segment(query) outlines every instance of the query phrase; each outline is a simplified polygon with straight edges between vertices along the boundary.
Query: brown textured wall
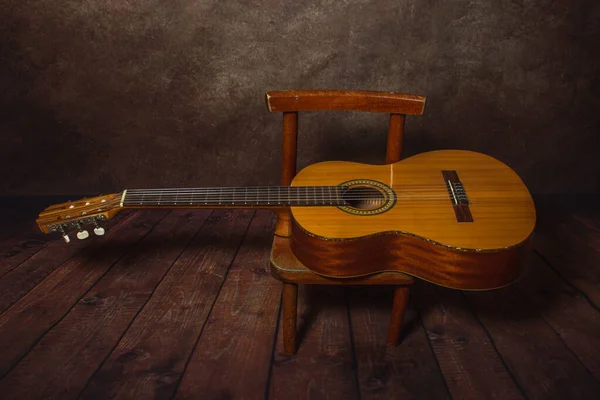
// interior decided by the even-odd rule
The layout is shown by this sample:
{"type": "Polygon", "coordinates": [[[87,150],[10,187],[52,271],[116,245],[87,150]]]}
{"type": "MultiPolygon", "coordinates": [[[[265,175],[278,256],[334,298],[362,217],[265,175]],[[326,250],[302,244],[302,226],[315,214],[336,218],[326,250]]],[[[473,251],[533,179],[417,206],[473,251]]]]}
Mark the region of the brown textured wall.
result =
{"type": "MultiPolygon", "coordinates": [[[[0,26],[0,195],[105,192],[130,187],[276,184],[279,176],[280,115],[266,112],[263,92],[274,89],[364,89],[409,92],[428,96],[425,115],[409,118],[405,155],[439,148],[461,148],[485,152],[510,164],[524,179],[534,193],[595,192],[599,185],[600,81],[600,8],[595,0],[469,1],[338,1],[69,0],[0,0],[2,22],[0,26]]],[[[301,116],[300,165],[332,158],[378,163],[383,160],[386,119],[383,115],[308,113],[301,116]]]]}

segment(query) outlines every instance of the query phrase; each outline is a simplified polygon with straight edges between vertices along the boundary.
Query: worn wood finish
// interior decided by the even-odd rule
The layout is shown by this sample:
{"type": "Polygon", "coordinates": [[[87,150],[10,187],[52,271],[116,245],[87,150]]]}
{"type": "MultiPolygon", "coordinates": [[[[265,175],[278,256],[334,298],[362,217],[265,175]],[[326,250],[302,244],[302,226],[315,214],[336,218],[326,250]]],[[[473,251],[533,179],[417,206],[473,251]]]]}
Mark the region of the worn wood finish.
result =
{"type": "Polygon", "coordinates": [[[583,365],[549,325],[536,313],[527,299],[515,286],[498,291],[468,293],[469,302],[489,333],[499,353],[528,398],[561,399],[595,399],[600,391],[600,383],[583,365]]]}
{"type": "Polygon", "coordinates": [[[412,291],[418,293],[417,304],[422,316],[422,322],[434,353],[442,371],[447,385],[453,398],[470,399],[494,398],[503,399],[521,399],[525,398],[498,354],[495,350],[493,343],[477,319],[470,311],[460,292],[434,287],[428,284],[422,284],[412,291]]]}
{"type": "MultiPolygon", "coordinates": [[[[63,241],[52,240],[48,245],[45,251],[37,252],[25,261],[0,278],[0,313],[3,312],[33,288],[57,268],[73,257],[80,256],[79,252],[94,243],[95,239],[83,241],[77,241],[66,247],[63,241]]],[[[120,227],[120,229],[127,229],[123,225],[130,222],[129,216],[132,211],[121,214],[120,218],[114,219],[108,223],[106,227],[107,231],[111,231],[120,227]]]]}
{"type": "MultiPolygon", "coordinates": [[[[247,397],[289,398],[314,396],[345,399],[359,396],[364,399],[401,398],[447,398],[449,391],[454,398],[596,398],[600,360],[596,345],[600,313],[587,294],[566,276],[569,261],[576,272],[582,260],[591,275],[599,266],[594,262],[594,234],[598,233],[593,211],[577,214],[562,207],[562,214],[540,213],[541,225],[557,220],[558,226],[528,262],[528,271],[516,285],[488,293],[461,293],[421,282],[411,289],[416,311],[409,306],[401,333],[402,341],[397,348],[386,344],[394,287],[300,287],[298,333],[300,347],[297,356],[282,355],[282,328],[280,319],[277,342],[272,341],[277,330],[273,314],[278,307],[279,285],[257,271],[261,256],[264,264],[269,250],[267,228],[248,234],[228,275],[219,267],[226,258],[233,259],[237,248],[223,237],[231,237],[232,221],[213,218],[188,246],[165,276],[165,270],[195,222],[186,227],[188,211],[173,211],[155,226],[147,217],[157,212],[122,213],[123,220],[102,238],[85,247],[43,279],[0,317],[1,361],[6,363],[21,349],[15,365],[0,382],[1,398],[75,398],[81,387],[85,387],[82,398],[130,397],[143,398],[201,397],[202,388],[215,389],[230,381],[230,393],[238,394],[241,386],[252,388],[247,397]],[[253,365],[237,350],[242,346],[261,361],[253,365]],[[270,373],[264,363],[266,353],[275,350],[270,373]],[[197,371],[210,364],[211,382],[197,371]],[[188,314],[197,309],[209,313],[208,319],[188,314]],[[562,252],[548,258],[545,253],[562,246],[562,252]],[[549,262],[564,261],[563,270],[549,262]],[[99,370],[87,384],[86,379],[93,370],[99,370]],[[82,275],[101,274],[93,281],[82,275]],[[192,304],[181,299],[203,299],[192,304]],[[115,263],[115,257],[120,251],[124,255],[115,263]]],[[[65,244],[59,241],[41,249],[31,260],[59,262],[48,254],[65,244]]],[[[29,266],[26,260],[13,271],[29,266]]],[[[19,213],[31,222],[31,213],[19,213]]],[[[25,239],[14,235],[15,243],[25,239]]],[[[41,263],[34,271],[46,269],[41,263]]]]}
{"type": "Polygon", "coordinates": [[[409,298],[409,287],[398,287],[394,289],[393,305],[388,332],[388,344],[394,346],[399,343],[405,313],[409,298]]]}
{"type": "Polygon", "coordinates": [[[3,228],[12,232],[6,234],[6,236],[0,240],[0,277],[9,272],[48,245],[57,239],[43,234],[35,224],[28,224],[17,229],[12,225],[8,223],[3,223],[3,228]]]}
{"type": "Polygon", "coordinates": [[[51,274],[0,316],[0,355],[0,376],[4,376],[32,347],[45,332],[63,318],[73,306],[100,277],[138,241],[168,212],[165,211],[154,211],[132,215],[130,221],[108,234],[114,237],[119,236],[118,240],[93,243],[87,252],[69,260],[51,274]]]}
{"type": "Polygon", "coordinates": [[[81,398],[168,398],[172,396],[178,384],[190,355],[200,334],[247,228],[253,213],[248,211],[222,211],[214,212],[194,239],[155,290],[153,295],[134,321],[111,354],[91,379],[81,398]]]}
{"type": "Polygon", "coordinates": [[[330,110],[362,111],[371,112],[381,112],[414,115],[421,115],[424,109],[426,98],[418,95],[375,91],[349,91],[327,90],[293,90],[289,91],[271,91],[266,93],[266,100],[269,111],[274,112],[330,110]]]}
{"type": "Polygon", "coordinates": [[[374,286],[369,287],[356,287],[348,290],[348,295],[361,399],[385,399],[390,398],[425,399],[449,399],[449,393],[445,385],[443,376],[430,347],[418,314],[414,308],[409,306],[406,313],[401,346],[394,347],[386,344],[386,332],[382,328],[389,324],[389,316],[392,311],[393,288],[374,286]]]}
{"type": "Polygon", "coordinates": [[[528,273],[518,282],[517,286],[533,304],[536,313],[542,316],[545,320],[593,375],[596,379],[600,380],[600,346],[598,346],[598,334],[600,330],[600,314],[593,304],[575,288],[557,274],[552,269],[539,255],[533,254],[530,258],[528,265],[528,273]]]}
{"type": "MultiPolygon", "coordinates": [[[[342,287],[312,285],[306,286],[302,285],[299,291],[299,345],[297,355],[291,356],[276,352],[273,362],[269,390],[269,399],[304,399],[308,398],[351,399],[358,398],[353,352],[347,308],[342,287]]],[[[279,349],[283,338],[283,331],[279,329],[279,349]]]]}
{"type": "Polygon", "coordinates": [[[283,334],[283,353],[287,355],[291,355],[296,353],[297,345],[297,314],[298,292],[298,284],[283,282],[282,313],[281,325],[283,334]]]}
{"type": "Polygon", "coordinates": [[[536,232],[534,238],[534,245],[537,251],[547,260],[560,275],[591,300],[596,307],[600,309],[600,271],[597,267],[600,254],[600,233],[570,215],[565,215],[565,209],[558,209],[552,207],[541,210],[544,217],[536,227],[536,232]]]}
{"type": "Polygon", "coordinates": [[[279,314],[279,304],[282,286],[268,275],[269,242],[273,234],[274,220],[270,212],[258,211],[250,226],[238,254],[229,271],[225,282],[212,309],[195,349],[187,366],[175,399],[261,398],[265,395],[275,337],[275,328],[279,314]]]}
{"type": "MultiPolygon", "coordinates": [[[[298,112],[285,112],[283,116],[282,154],[282,173],[281,184],[284,186],[290,186],[296,173],[297,161],[297,156],[298,112]]],[[[291,213],[288,207],[278,212],[278,219],[275,234],[281,236],[287,237],[291,235],[291,213]]]]}
{"type": "Polygon", "coordinates": [[[389,126],[388,131],[385,163],[388,164],[394,163],[400,161],[401,157],[405,123],[405,114],[390,114],[389,126]]]}
{"type": "Polygon", "coordinates": [[[116,345],[124,332],[151,295],[157,285],[210,214],[209,210],[196,211],[174,211],[166,217],[129,253],[115,264],[111,270],[92,287],[63,319],[35,345],[27,355],[0,383],[0,389],[4,399],[45,398],[76,398],[88,380],[116,345]],[[83,355],[85,362],[78,359],[83,355]],[[51,364],[44,361],[54,360],[51,364]]]}

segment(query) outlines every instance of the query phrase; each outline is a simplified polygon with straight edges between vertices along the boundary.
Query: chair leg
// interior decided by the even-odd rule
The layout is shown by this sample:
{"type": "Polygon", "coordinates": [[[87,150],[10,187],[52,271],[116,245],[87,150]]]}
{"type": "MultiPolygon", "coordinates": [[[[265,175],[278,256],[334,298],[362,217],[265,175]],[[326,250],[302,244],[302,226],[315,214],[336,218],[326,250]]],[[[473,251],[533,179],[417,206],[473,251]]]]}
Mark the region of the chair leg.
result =
{"type": "Polygon", "coordinates": [[[393,306],[388,334],[388,344],[394,346],[398,345],[403,321],[408,302],[409,294],[409,286],[400,286],[395,289],[394,293],[393,306]]]}
{"type": "Polygon", "coordinates": [[[298,284],[284,283],[283,284],[283,354],[290,355],[296,354],[296,337],[297,305],[298,284]]]}

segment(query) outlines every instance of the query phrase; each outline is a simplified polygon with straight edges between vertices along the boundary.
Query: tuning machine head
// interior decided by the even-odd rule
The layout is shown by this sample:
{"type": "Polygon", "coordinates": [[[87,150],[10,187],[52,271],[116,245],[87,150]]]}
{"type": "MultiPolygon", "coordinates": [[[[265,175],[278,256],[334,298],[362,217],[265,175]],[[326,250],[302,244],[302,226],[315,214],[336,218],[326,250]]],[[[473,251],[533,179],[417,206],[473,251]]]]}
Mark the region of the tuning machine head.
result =
{"type": "Polygon", "coordinates": [[[100,217],[97,217],[99,218],[94,218],[93,222],[95,226],[93,232],[94,230],[95,235],[99,236],[103,236],[105,233],[105,229],[102,227],[98,225],[98,221],[104,218],[100,217]]]}
{"type": "Polygon", "coordinates": [[[82,225],[87,224],[93,224],[93,231],[96,236],[101,236],[105,235],[105,229],[99,225],[99,222],[106,219],[102,216],[88,218],[84,220],[74,221],[64,223],[56,225],[50,229],[53,231],[57,231],[62,235],[63,239],[66,243],[70,243],[71,240],[67,232],[72,229],[77,231],[76,236],[79,240],[83,240],[90,237],[90,233],[84,229],[82,225]]]}
{"type": "Polygon", "coordinates": [[[58,230],[61,234],[63,239],[66,243],[69,243],[70,242],[70,238],[66,231],[65,230],[65,225],[62,224],[58,226],[58,230]]]}

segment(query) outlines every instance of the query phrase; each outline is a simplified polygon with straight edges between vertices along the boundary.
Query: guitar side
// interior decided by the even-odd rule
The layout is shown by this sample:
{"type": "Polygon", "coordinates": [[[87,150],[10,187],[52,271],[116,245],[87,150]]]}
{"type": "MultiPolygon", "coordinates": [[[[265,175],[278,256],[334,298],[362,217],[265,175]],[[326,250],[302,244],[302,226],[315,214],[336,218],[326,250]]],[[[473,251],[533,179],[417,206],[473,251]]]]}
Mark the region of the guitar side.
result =
{"type": "Polygon", "coordinates": [[[318,217],[314,208],[291,208],[294,221],[292,232],[292,248],[298,259],[315,272],[330,277],[353,277],[386,271],[398,271],[444,286],[461,289],[481,290],[502,287],[515,281],[523,272],[523,260],[529,251],[532,233],[535,225],[535,208],[529,192],[518,176],[506,165],[484,154],[465,151],[444,150],[420,154],[392,165],[380,166],[335,162],[316,164],[300,172],[292,184],[306,186],[348,181],[351,176],[358,176],[386,184],[394,190],[398,198],[393,208],[377,215],[353,215],[334,207],[321,208],[318,217]],[[448,189],[444,184],[447,177],[442,171],[454,171],[466,191],[469,201],[467,207],[471,220],[463,220],[453,205],[448,189]]]}

